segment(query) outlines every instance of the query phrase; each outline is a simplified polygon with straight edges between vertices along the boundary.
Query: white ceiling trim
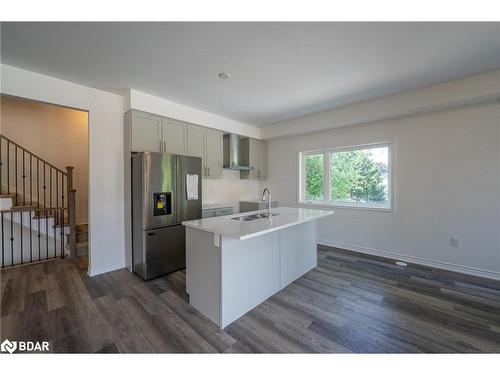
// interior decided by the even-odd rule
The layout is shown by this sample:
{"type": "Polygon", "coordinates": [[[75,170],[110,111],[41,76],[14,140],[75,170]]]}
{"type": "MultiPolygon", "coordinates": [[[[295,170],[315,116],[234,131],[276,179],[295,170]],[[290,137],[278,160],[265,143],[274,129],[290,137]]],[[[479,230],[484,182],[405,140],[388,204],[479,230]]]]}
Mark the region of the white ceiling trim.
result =
{"type": "Polygon", "coordinates": [[[277,138],[303,134],[354,125],[379,121],[451,108],[471,104],[494,100],[500,98],[500,69],[489,72],[423,88],[404,92],[332,110],[317,113],[300,118],[271,125],[261,129],[261,135],[263,139],[277,138]]]}

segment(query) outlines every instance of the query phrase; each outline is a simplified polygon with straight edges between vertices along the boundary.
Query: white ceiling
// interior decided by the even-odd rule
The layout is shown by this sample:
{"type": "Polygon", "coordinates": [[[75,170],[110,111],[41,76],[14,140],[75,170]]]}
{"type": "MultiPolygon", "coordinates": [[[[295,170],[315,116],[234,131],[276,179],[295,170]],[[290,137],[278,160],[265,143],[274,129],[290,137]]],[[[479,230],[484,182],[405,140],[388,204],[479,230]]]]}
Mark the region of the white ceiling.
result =
{"type": "Polygon", "coordinates": [[[131,88],[240,121],[262,126],[377,97],[500,68],[500,23],[3,23],[1,29],[1,59],[3,63],[97,88],[118,92],[131,88]],[[218,72],[230,72],[231,80],[219,80],[218,72]]]}

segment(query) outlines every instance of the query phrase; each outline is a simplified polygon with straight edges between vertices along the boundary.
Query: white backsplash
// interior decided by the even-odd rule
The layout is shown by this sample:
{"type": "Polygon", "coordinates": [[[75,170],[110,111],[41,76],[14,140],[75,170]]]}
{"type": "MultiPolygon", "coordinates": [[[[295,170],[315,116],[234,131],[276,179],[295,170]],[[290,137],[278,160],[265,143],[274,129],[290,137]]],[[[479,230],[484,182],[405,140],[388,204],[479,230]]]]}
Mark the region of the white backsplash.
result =
{"type": "Polygon", "coordinates": [[[232,203],[236,211],[238,211],[238,202],[242,199],[256,199],[259,195],[259,181],[253,180],[240,180],[240,172],[232,170],[223,169],[223,179],[203,179],[202,192],[203,204],[223,202],[232,203]]]}

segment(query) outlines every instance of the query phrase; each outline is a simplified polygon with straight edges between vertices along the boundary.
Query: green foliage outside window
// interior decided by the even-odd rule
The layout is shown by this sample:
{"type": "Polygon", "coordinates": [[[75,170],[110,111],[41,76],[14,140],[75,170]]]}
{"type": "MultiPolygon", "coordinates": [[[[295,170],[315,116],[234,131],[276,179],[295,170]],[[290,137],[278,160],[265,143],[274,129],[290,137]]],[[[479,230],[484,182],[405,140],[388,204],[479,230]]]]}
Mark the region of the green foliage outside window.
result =
{"type": "Polygon", "coordinates": [[[387,200],[383,178],[383,174],[387,172],[386,164],[380,163],[375,163],[370,157],[368,152],[360,150],[355,151],[332,153],[330,165],[331,167],[330,175],[331,183],[331,199],[334,200],[364,202],[379,202],[387,200]]]}
{"type": "MultiPolygon", "coordinates": [[[[370,157],[370,152],[366,150],[353,150],[355,151],[337,152],[330,154],[330,199],[334,201],[357,202],[382,202],[388,199],[384,180],[388,172],[386,163],[376,162],[370,157]]],[[[305,196],[306,200],[323,200],[323,154],[305,155],[305,196]]]]}
{"type": "Polygon", "coordinates": [[[307,155],[305,158],[305,175],[306,187],[305,191],[307,200],[323,200],[323,154],[317,154],[315,155],[307,155]]]}

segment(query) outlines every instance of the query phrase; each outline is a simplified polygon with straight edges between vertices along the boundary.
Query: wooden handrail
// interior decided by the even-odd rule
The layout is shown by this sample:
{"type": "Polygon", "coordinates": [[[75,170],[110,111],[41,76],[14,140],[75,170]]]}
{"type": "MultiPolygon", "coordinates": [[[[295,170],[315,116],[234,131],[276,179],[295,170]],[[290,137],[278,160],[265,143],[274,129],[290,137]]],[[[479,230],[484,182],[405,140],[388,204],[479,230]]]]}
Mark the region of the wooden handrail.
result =
{"type": "Polygon", "coordinates": [[[6,140],[8,142],[13,144],[20,149],[27,153],[31,155],[35,158],[49,166],[55,169],[59,172],[65,175],[66,175],[66,172],[58,168],[52,164],[48,162],[42,158],[33,153],[17,143],[13,141],[7,137],[1,134],[0,135],[0,139],[2,138],[6,140]]]}

